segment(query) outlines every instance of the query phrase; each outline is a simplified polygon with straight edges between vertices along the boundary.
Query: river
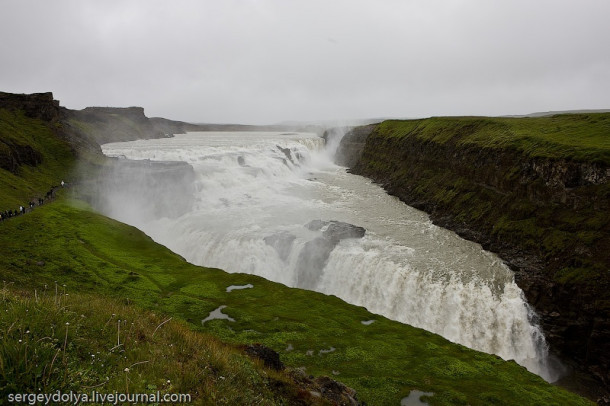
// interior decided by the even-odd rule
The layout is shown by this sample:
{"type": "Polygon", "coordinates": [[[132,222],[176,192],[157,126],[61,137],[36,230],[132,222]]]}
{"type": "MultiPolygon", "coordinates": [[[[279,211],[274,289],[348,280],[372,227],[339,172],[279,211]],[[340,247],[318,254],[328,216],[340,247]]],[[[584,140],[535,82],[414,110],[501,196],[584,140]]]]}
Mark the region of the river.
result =
{"type": "Polygon", "coordinates": [[[495,255],[445,229],[433,225],[426,214],[404,204],[367,179],[349,173],[332,162],[332,148],[327,148],[322,137],[306,133],[234,132],[194,132],[169,138],[107,144],[102,146],[105,155],[130,160],[186,162],[192,169],[189,176],[153,183],[159,197],[137,198],[150,193],[151,184],[139,175],[126,184],[105,183],[103,202],[98,206],[105,214],[136,227],[194,264],[220,268],[230,272],[252,273],[289,286],[306,288],[337,296],[350,303],[367,307],[371,312],[439,334],[454,342],[507,359],[512,359],[551,382],[558,377],[548,365],[548,349],[542,333],[509,268],[495,255]],[[347,224],[364,228],[366,232],[362,238],[329,238],[325,230],[336,226],[346,228],[347,224]]]}

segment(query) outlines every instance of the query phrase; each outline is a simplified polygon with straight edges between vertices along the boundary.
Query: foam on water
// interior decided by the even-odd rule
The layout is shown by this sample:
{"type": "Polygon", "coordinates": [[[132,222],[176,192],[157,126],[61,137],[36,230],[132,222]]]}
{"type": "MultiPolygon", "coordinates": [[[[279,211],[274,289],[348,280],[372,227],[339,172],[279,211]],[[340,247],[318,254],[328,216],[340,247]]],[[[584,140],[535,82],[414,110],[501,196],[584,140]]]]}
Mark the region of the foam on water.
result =
{"type": "MultiPolygon", "coordinates": [[[[103,194],[124,196],[120,199],[105,198],[101,210],[113,217],[136,226],[192,263],[221,268],[231,272],[253,273],[290,286],[299,286],[299,259],[308,242],[320,237],[322,233],[303,227],[312,220],[336,220],[364,227],[367,231],[363,239],[343,239],[331,252],[321,269],[313,269],[315,290],[338,296],[351,303],[367,307],[372,312],[437,333],[452,341],[508,359],[512,359],[550,381],[557,378],[547,365],[547,350],[544,338],[510,270],[494,255],[444,229],[434,226],[425,214],[405,205],[364,178],[349,174],[342,168],[333,164],[321,138],[311,134],[247,133],[191,133],[170,138],[103,145],[106,155],[137,160],[188,162],[194,168],[195,180],[191,188],[194,201],[191,210],[179,216],[140,216],[133,214],[151,212],[131,208],[122,191],[105,188],[103,194]],[[285,239],[282,253],[265,241],[270,235],[285,239]]],[[[129,185],[131,191],[137,193],[138,185],[129,185]]]]}

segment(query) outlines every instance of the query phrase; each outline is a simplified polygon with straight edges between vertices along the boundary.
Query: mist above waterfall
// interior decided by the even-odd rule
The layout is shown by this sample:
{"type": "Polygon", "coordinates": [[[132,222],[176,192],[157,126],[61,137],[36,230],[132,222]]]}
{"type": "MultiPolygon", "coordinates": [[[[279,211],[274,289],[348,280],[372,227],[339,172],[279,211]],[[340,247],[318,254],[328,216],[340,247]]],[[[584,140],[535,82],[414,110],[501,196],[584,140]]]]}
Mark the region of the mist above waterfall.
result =
{"type": "Polygon", "coordinates": [[[103,145],[104,154],[118,158],[118,164],[101,179],[97,207],[105,213],[139,228],[192,263],[221,268],[231,272],[253,273],[280,283],[336,295],[351,303],[367,307],[372,312],[437,333],[452,341],[508,359],[513,359],[548,380],[557,379],[556,373],[547,365],[548,357],[544,338],[509,269],[494,255],[444,229],[434,226],[425,214],[404,204],[364,178],[350,174],[332,162],[333,152],[346,129],[337,129],[326,134],[326,142],[315,134],[295,133],[191,133],[170,138],[103,145]]]}

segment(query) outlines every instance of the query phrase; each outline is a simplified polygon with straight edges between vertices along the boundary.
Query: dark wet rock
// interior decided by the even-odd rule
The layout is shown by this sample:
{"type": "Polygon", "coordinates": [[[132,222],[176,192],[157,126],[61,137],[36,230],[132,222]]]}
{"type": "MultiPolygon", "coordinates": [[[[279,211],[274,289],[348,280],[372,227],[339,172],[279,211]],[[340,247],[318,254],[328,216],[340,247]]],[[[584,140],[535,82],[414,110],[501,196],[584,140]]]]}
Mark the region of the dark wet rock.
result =
{"type": "Polygon", "coordinates": [[[362,406],[366,404],[359,401],[355,390],[341,383],[326,376],[317,377],[309,376],[301,369],[295,369],[289,373],[294,382],[299,386],[307,390],[310,395],[316,397],[321,397],[335,405],[346,406],[362,406]]]}
{"type": "Polygon", "coordinates": [[[374,125],[368,125],[366,126],[356,127],[347,132],[340,142],[335,155],[335,162],[339,165],[350,167],[356,165],[363,153],[365,146],[367,137],[373,132],[376,126],[374,125]]]}
{"type": "Polygon", "coordinates": [[[275,249],[282,260],[286,261],[288,258],[292,249],[293,243],[296,238],[293,234],[283,231],[264,238],[265,244],[269,245],[275,249]]]}
{"type": "Polygon", "coordinates": [[[311,231],[318,231],[323,230],[323,236],[328,239],[337,241],[350,238],[362,238],[365,234],[366,230],[362,227],[356,226],[348,223],[337,221],[312,220],[304,226],[311,231]]]}
{"type": "Polygon", "coordinates": [[[288,148],[283,148],[278,145],[277,147],[279,151],[281,151],[287,158],[291,163],[295,164],[295,162],[292,156],[291,150],[288,148]]]}
{"type": "Polygon", "coordinates": [[[340,241],[341,240],[351,238],[362,238],[365,234],[366,230],[362,227],[357,226],[350,224],[342,222],[335,221],[331,221],[327,228],[323,233],[324,237],[328,238],[328,239],[340,241]]]}
{"type": "Polygon", "coordinates": [[[274,370],[279,371],[285,369],[285,365],[281,362],[279,354],[270,348],[258,343],[246,346],[245,351],[248,355],[254,358],[257,358],[263,361],[265,366],[274,370]]]}

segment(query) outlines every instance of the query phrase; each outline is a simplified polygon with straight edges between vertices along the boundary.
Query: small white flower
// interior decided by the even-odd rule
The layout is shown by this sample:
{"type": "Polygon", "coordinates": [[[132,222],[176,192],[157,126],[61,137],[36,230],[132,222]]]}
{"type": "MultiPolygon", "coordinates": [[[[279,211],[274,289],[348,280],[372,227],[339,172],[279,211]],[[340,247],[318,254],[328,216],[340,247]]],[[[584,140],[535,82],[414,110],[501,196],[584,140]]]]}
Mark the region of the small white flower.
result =
{"type": "Polygon", "coordinates": [[[125,372],[129,372],[129,368],[125,368],[124,371],[125,372]]]}

